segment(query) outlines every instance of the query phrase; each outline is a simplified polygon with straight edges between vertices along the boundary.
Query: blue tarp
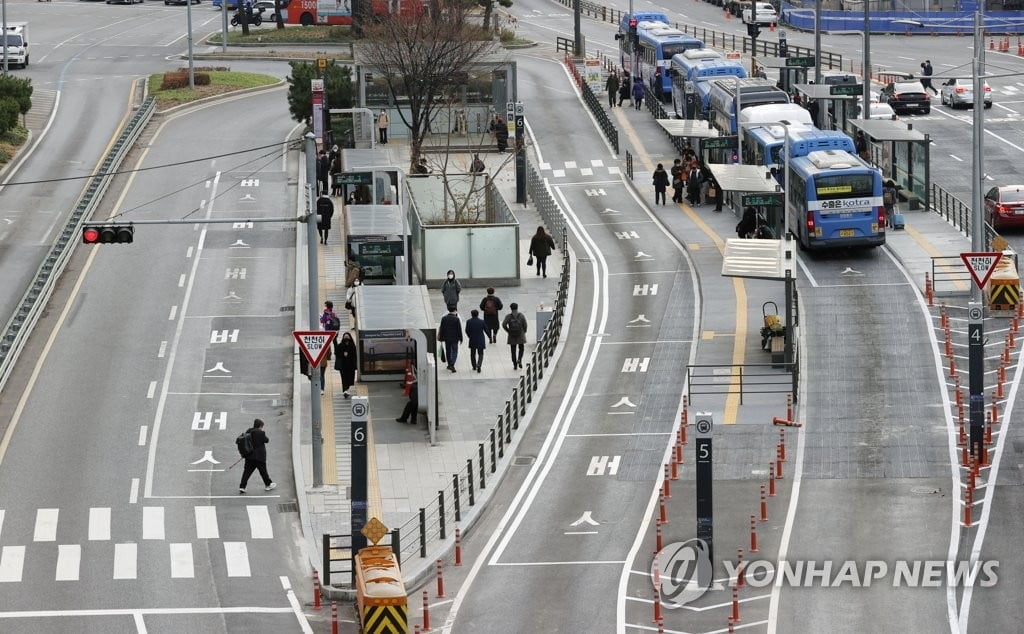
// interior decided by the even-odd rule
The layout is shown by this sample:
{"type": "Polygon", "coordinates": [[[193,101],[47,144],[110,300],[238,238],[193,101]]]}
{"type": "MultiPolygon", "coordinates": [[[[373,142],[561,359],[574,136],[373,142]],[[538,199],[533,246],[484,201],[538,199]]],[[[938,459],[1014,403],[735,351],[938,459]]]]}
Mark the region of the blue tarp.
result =
{"type": "MultiPolygon", "coordinates": [[[[973,34],[974,12],[965,10],[957,12],[926,12],[891,11],[887,12],[873,11],[869,17],[871,34],[894,34],[949,35],[954,34],[969,35],[973,34]],[[899,24],[893,24],[893,20],[908,20],[919,22],[922,26],[899,24]]],[[[1013,34],[1024,33],[1024,12],[1016,11],[990,12],[984,14],[985,34],[1013,34]]],[[[822,11],[821,27],[822,31],[862,31],[864,22],[862,11],[822,11]]],[[[798,7],[783,2],[781,12],[782,21],[800,30],[812,31],[814,27],[814,8],[798,7]]],[[[970,0],[962,0],[962,6],[966,9],[970,0]]]]}

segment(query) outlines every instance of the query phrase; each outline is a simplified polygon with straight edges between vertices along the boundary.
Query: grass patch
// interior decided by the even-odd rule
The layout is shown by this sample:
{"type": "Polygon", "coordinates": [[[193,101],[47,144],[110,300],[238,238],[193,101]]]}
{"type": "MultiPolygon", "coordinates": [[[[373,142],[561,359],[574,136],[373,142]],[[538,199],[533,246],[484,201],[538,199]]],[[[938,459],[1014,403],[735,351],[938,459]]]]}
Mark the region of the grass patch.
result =
{"type": "Polygon", "coordinates": [[[11,130],[0,135],[0,165],[6,165],[12,158],[17,151],[28,140],[28,130],[20,125],[11,130]]]}
{"type": "Polygon", "coordinates": [[[158,112],[175,106],[208,97],[225,94],[244,89],[276,84],[279,80],[275,77],[256,73],[238,72],[223,69],[211,70],[196,68],[196,72],[204,72],[210,76],[210,85],[197,86],[193,89],[186,88],[169,90],[159,90],[164,77],[162,73],[151,75],[148,80],[148,93],[156,98],[158,112]]]}
{"type": "MultiPolygon", "coordinates": [[[[244,36],[240,28],[236,27],[229,30],[227,40],[228,44],[290,44],[347,43],[352,41],[350,26],[313,26],[305,27],[297,25],[287,25],[285,29],[277,29],[273,23],[265,21],[259,28],[250,26],[250,36],[244,36]]],[[[221,44],[221,34],[218,30],[206,40],[211,44],[221,44]]]]}

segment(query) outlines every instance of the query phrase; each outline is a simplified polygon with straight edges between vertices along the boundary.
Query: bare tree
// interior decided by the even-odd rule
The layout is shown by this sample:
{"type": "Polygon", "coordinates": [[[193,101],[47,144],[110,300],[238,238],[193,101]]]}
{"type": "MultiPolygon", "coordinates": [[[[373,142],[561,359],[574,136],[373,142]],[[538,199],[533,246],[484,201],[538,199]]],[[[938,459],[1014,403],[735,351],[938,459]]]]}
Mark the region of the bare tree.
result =
{"type": "Polygon", "coordinates": [[[381,75],[396,103],[407,108],[397,107],[400,118],[410,130],[411,154],[410,171],[420,158],[423,141],[437,112],[449,104],[454,91],[466,78],[469,70],[495,51],[495,46],[488,35],[479,26],[470,24],[464,19],[470,4],[456,2],[440,7],[438,2],[428,16],[414,16],[395,14],[383,16],[376,23],[364,25],[364,38],[359,45],[357,57],[363,64],[381,75]]]}

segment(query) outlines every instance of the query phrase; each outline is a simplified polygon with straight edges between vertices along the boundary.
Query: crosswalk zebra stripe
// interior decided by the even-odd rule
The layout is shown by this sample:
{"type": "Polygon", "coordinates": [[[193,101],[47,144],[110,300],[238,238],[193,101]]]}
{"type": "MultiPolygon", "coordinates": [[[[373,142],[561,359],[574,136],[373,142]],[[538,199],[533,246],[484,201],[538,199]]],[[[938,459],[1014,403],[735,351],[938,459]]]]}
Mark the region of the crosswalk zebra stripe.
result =
{"type": "Polygon", "coordinates": [[[172,578],[194,578],[195,574],[194,569],[192,543],[170,543],[171,575],[172,578]]]}
{"type": "Polygon", "coordinates": [[[89,516],[88,537],[89,541],[106,541],[111,539],[111,509],[107,507],[105,508],[90,508],[89,516]]]}
{"type": "Polygon", "coordinates": [[[2,536],[2,531],[3,523],[5,512],[3,509],[0,509],[0,536],[2,536]]]}
{"type": "Polygon", "coordinates": [[[215,506],[194,506],[197,538],[204,539],[218,539],[219,533],[215,506]]]}
{"type": "Polygon", "coordinates": [[[161,540],[165,539],[164,519],[164,507],[148,507],[143,507],[143,540],[161,540]]]}
{"type": "Polygon", "coordinates": [[[227,577],[250,577],[251,573],[248,556],[246,542],[223,542],[224,547],[227,572],[227,577]]]}
{"type": "Polygon", "coordinates": [[[273,529],[268,508],[264,505],[248,505],[247,509],[250,527],[251,535],[253,539],[273,539],[273,529]]]}
{"type": "Polygon", "coordinates": [[[114,560],[113,579],[137,579],[137,544],[133,543],[115,543],[114,560]]]}
{"type": "Polygon", "coordinates": [[[56,532],[58,520],[59,509],[52,509],[48,508],[37,510],[33,541],[39,542],[44,541],[56,541],[56,532]]]}
{"type": "Polygon", "coordinates": [[[55,579],[57,581],[75,581],[79,580],[79,576],[81,556],[81,546],[76,544],[70,545],[58,545],[58,552],[55,579]]]}
{"type": "Polygon", "coordinates": [[[5,546],[0,551],[0,582],[20,582],[22,578],[22,572],[25,554],[25,546],[5,546]]]}

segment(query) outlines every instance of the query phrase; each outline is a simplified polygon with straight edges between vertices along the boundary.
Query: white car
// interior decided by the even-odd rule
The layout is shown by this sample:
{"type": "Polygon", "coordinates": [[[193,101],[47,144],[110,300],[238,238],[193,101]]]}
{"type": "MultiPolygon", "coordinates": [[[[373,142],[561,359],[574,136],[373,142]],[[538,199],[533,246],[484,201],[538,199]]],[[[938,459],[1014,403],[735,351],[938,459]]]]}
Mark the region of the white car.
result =
{"type": "Polygon", "coordinates": [[[898,117],[890,105],[886,103],[872,102],[870,105],[870,117],[873,119],[890,119],[894,120],[899,118],[898,117]]]}
{"type": "Polygon", "coordinates": [[[744,9],[741,20],[745,23],[752,23],[769,25],[778,22],[778,16],[774,7],[770,3],[764,2],[753,2],[753,9],[744,9]],[[753,10],[754,15],[750,16],[753,10]]]}

